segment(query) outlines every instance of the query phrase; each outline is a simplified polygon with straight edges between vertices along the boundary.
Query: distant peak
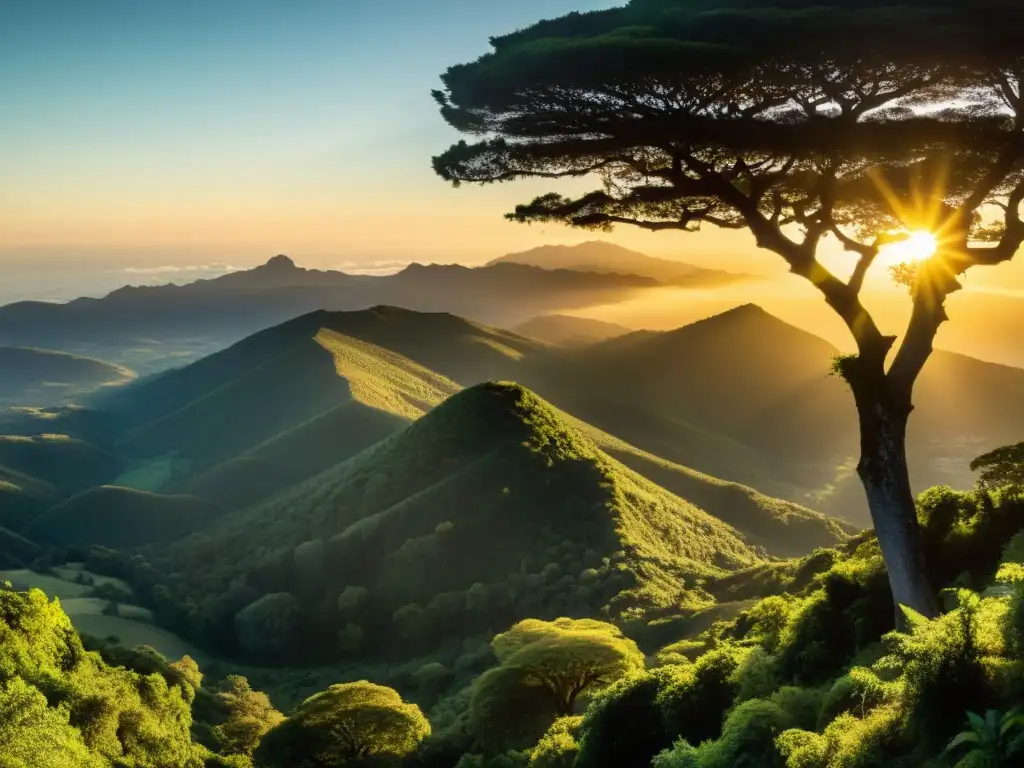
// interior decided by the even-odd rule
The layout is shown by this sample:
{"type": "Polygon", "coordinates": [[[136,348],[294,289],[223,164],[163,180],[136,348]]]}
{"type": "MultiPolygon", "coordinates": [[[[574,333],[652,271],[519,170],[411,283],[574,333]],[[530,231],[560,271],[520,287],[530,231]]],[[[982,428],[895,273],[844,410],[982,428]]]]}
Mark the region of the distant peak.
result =
{"type": "Polygon", "coordinates": [[[770,314],[759,305],[752,303],[745,303],[734,308],[722,314],[727,315],[731,314],[736,315],[768,315],[770,314]]]}
{"type": "Polygon", "coordinates": [[[265,268],[281,271],[286,270],[292,270],[296,268],[294,261],[290,257],[280,254],[269,259],[262,267],[265,268]]]}

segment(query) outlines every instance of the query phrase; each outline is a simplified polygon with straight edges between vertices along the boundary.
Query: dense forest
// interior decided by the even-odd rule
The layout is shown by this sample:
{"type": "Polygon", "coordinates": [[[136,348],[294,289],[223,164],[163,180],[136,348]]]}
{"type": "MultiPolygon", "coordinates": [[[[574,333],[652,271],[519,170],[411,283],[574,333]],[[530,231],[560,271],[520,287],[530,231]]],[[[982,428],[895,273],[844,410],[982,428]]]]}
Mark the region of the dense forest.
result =
{"type": "MultiPolygon", "coordinates": [[[[1015,714],[1024,704],[1019,682],[1024,649],[1024,498],[992,461],[987,488],[965,493],[936,487],[919,498],[920,519],[945,604],[943,616],[932,620],[908,613],[909,630],[894,632],[894,613],[876,540],[870,533],[800,559],[751,564],[706,584],[723,601],[715,612],[683,621],[611,622],[597,618],[525,618],[493,636],[468,638],[455,653],[436,652],[411,664],[372,662],[310,672],[323,689],[311,695],[280,693],[280,711],[237,672],[212,681],[189,655],[171,662],[149,647],[130,650],[92,638],[78,639],[58,600],[50,603],[40,590],[0,592],[3,724],[0,757],[10,766],[298,766],[402,764],[412,766],[765,766],[791,767],[954,765],[1012,765],[1024,757],[1024,722],[1015,714]],[[351,682],[330,682],[332,673],[351,682]]],[[[261,646],[294,608],[274,596],[260,607],[263,617],[243,615],[261,646]]],[[[356,611],[373,596],[347,588],[338,609],[356,611]]],[[[356,645],[363,637],[349,625],[338,640],[356,645]]],[[[96,551],[95,566],[118,562],[109,552],[96,551]]],[[[428,643],[428,636],[406,635],[411,643],[428,643]]]]}

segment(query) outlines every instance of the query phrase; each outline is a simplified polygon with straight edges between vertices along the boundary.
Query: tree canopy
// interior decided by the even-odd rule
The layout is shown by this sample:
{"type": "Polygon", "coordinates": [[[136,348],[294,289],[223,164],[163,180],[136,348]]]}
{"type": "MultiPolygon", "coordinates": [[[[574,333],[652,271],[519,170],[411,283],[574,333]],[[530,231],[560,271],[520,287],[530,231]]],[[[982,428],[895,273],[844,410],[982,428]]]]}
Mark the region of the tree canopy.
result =
{"type": "Polygon", "coordinates": [[[293,714],[265,735],[254,755],[256,765],[266,768],[313,768],[321,766],[345,766],[372,756],[402,757],[413,751],[430,733],[430,725],[417,705],[404,702],[396,690],[364,681],[333,685],[305,700],[293,714]]]}
{"type": "Polygon", "coordinates": [[[543,731],[555,718],[573,715],[578,697],[604,688],[627,674],[643,669],[645,657],[634,642],[624,637],[616,626],[595,620],[561,618],[551,622],[532,619],[522,621],[493,639],[491,646],[500,664],[477,679],[473,693],[471,716],[478,735],[492,742],[496,721],[500,721],[499,735],[511,739],[506,746],[515,746],[515,738],[522,725],[524,732],[543,731]]]}
{"type": "Polygon", "coordinates": [[[185,681],[173,686],[160,673],[146,674],[104,664],[98,653],[87,652],[58,603],[48,601],[40,589],[21,594],[0,587],[0,766],[14,768],[41,766],[56,768],[104,767],[109,765],[164,766],[171,768],[199,768],[205,753],[191,738],[193,687],[185,681]]]}
{"type": "Polygon", "coordinates": [[[984,487],[993,488],[1004,486],[1012,486],[1019,487],[1024,485],[1024,442],[1013,445],[1005,446],[986,453],[973,460],[970,465],[971,471],[980,471],[979,483],[984,487]]]}
{"type": "Polygon", "coordinates": [[[915,381],[931,353],[948,295],[962,288],[958,276],[973,266],[996,265],[1012,258],[1024,240],[1020,209],[1024,194],[1024,55],[1018,43],[1024,27],[1024,7],[1006,0],[832,0],[634,0],[624,7],[549,20],[492,40],[492,51],[471,63],[450,67],[435,97],[447,122],[475,140],[461,141],[433,160],[438,175],[454,184],[499,182],[523,178],[593,177],[596,189],[575,198],[552,192],[517,207],[507,218],[522,222],[556,222],[589,229],[625,224],[652,230],[698,231],[703,225],[750,230],[758,246],[781,256],[793,273],[811,282],[849,329],[858,350],[835,367],[852,388],[860,416],[862,456],[858,467],[885,556],[895,600],[933,616],[938,604],[927,579],[906,463],[905,435],[915,381]],[[866,279],[882,248],[923,229],[936,235],[938,251],[898,277],[910,287],[914,306],[899,348],[890,356],[898,337],[884,334],[860,298],[866,279]],[[820,245],[830,238],[852,255],[848,276],[828,267],[818,258],[820,245]]]}

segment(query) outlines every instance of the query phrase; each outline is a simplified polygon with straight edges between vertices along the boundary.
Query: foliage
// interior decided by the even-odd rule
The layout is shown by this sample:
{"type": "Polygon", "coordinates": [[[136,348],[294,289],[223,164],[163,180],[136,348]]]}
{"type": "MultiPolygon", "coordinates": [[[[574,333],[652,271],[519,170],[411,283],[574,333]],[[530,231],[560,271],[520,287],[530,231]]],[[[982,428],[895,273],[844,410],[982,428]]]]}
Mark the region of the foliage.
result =
{"type": "Polygon", "coordinates": [[[57,602],[49,603],[39,589],[21,593],[0,589],[0,764],[21,768],[42,765],[60,767],[126,765],[145,767],[199,768],[205,751],[191,740],[191,704],[196,692],[184,678],[171,683],[159,673],[146,674],[105,664],[97,653],[86,651],[57,602]]]}
{"type": "Polygon", "coordinates": [[[364,681],[334,685],[304,701],[294,713],[265,735],[255,753],[255,764],[263,768],[310,768],[327,765],[347,765],[367,757],[384,756],[401,757],[410,753],[430,732],[430,726],[417,705],[404,702],[395,690],[364,681]]]}
{"type": "Polygon", "coordinates": [[[633,761],[643,764],[672,743],[674,729],[670,729],[659,703],[663,691],[680,679],[690,680],[692,673],[687,667],[669,666],[628,676],[595,696],[584,714],[579,736],[580,746],[577,761],[578,768],[613,768],[633,761]]]}
{"type": "Polygon", "coordinates": [[[963,754],[954,768],[971,768],[971,766],[991,766],[995,768],[1009,764],[1010,756],[1009,752],[1015,746],[1012,742],[1014,731],[1024,725],[1024,717],[1014,712],[1001,713],[995,710],[988,710],[983,716],[972,712],[967,712],[968,729],[957,734],[948,744],[946,752],[952,755],[963,754]]]}
{"type": "Polygon", "coordinates": [[[229,755],[251,755],[264,735],[283,720],[284,716],[274,708],[266,694],[251,689],[247,680],[243,677],[236,675],[230,675],[225,678],[216,694],[217,704],[227,712],[226,720],[214,727],[213,732],[222,754],[229,755]]]}
{"type": "MultiPolygon", "coordinates": [[[[471,708],[473,719],[480,731],[493,726],[498,702],[537,699],[546,703],[544,709],[559,717],[567,717],[575,714],[577,700],[609,685],[624,676],[643,668],[643,656],[633,641],[626,639],[615,626],[598,621],[561,618],[553,622],[526,619],[493,639],[492,646],[500,665],[479,678],[475,686],[471,708]]],[[[503,719],[513,719],[515,715],[502,706],[503,719]]]]}
{"type": "Polygon", "coordinates": [[[452,636],[467,637],[531,617],[550,620],[565,615],[616,618],[638,616],[685,602],[707,602],[694,582],[762,561],[761,553],[744,542],[738,532],[632,472],[603,453],[562,414],[518,384],[490,383],[459,392],[404,431],[315,478],[242,513],[220,517],[199,533],[145,554],[150,567],[129,563],[130,578],[164,625],[223,656],[242,654],[252,661],[287,660],[293,646],[285,639],[270,649],[258,646],[274,634],[248,630],[235,616],[266,594],[293,594],[306,638],[301,650],[303,660],[328,662],[366,651],[365,638],[375,637],[374,652],[403,654],[406,659],[433,652],[452,636]]]}
{"type": "Polygon", "coordinates": [[[970,465],[971,471],[980,471],[979,484],[987,488],[1010,486],[1020,487],[1024,482],[1024,442],[1013,445],[1002,447],[982,455],[973,460],[970,465]]]}
{"type": "Polygon", "coordinates": [[[577,739],[582,718],[581,716],[565,716],[555,721],[531,752],[530,765],[535,768],[573,768],[579,745],[577,739]]]}
{"type": "Polygon", "coordinates": [[[301,605],[298,599],[292,594],[280,592],[265,595],[251,603],[238,612],[235,620],[239,641],[243,649],[257,658],[277,658],[287,653],[296,637],[301,615],[301,605]]]}

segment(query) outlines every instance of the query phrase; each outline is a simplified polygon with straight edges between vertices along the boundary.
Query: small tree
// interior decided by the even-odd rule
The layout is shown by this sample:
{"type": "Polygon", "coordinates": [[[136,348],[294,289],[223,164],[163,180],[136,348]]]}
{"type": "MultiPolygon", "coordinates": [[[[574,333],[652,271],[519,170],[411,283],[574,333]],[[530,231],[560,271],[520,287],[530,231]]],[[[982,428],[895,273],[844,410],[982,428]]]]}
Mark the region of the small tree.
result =
{"type": "Polygon", "coordinates": [[[414,704],[404,702],[396,690],[364,681],[335,685],[305,700],[293,714],[264,736],[254,756],[256,765],[262,768],[319,768],[323,766],[345,766],[374,756],[399,758],[411,753],[430,732],[430,726],[420,709],[414,704]]]}
{"type": "Polygon", "coordinates": [[[262,692],[252,690],[245,676],[230,675],[224,679],[216,696],[217,703],[226,713],[226,719],[212,730],[224,755],[251,755],[264,735],[283,720],[284,716],[274,708],[266,694],[262,692]]]}
{"type": "Polygon", "coordinates": [[[624,224],[655,231],[695,231],[703,225],[751,231],[758,246],[781,256],[792,273],[809,281],[847,326],[857,354],[840,359],[836,369],[850,385],[859,416],[861,455],[858,467],[897,603],[934,616],[938,603],[926,569],[907,466],[905,440],[914,383],[930,355],[948,296],[961,287],[957,277],[973,266],[998,264],[1012,258],[1024,240],[1020,209],[1024,196],[1024,60],[1019,43],[1024,7],[999,0],[952,3],[941,0],[838,0],[825,6],[816,0],[690,0],[633,0],[625,7],[558,18],[491,40],[493,50],[471,64],[451,67],[443,77],[445,89],[434,94],[449,125],[480,140],[458,143],[433,160],[436,172],[453,184],[498,182],[524,178],[597,177],[601,187],[574,199],[547,193],[507,215],[518,222],[555,222],[591,229],[624,224]],[[914,306],[902,340],[882,332],[860,298],[867,276],[884,246],[921,230],[932,232],[939,241],[936,255],[899,274],[911,291],[914,306]],[[829,237],[852,255],[848,276],[830,269],[817,257],[829,237]]]}
{"type": "Polygon", "coordinates": [[[1024,442],[1013,445],[1002,447],[982,455],[971,462],[970,467],[971,471],[981,471],[979,483],[983,488],[990,489],[1007,486],[1016,487],[1024,486],[1024,442]]]}
{"type": "Polygon", "coordinates": [[[473,708],[478,710],[487,705],[490,699],[509,696],[513,689],[528,688],[546,702],[557,717],[572,715],[579,697],[607,686],[629,673],[644,669],[644,656],[634,642],[624,637],[619,629],[612,625],[597,621],[561,618],[551,623],[528,618],[493,639],[492,648],[500,664],[497,669],[479,679],[474,691],[473,708]]]}

